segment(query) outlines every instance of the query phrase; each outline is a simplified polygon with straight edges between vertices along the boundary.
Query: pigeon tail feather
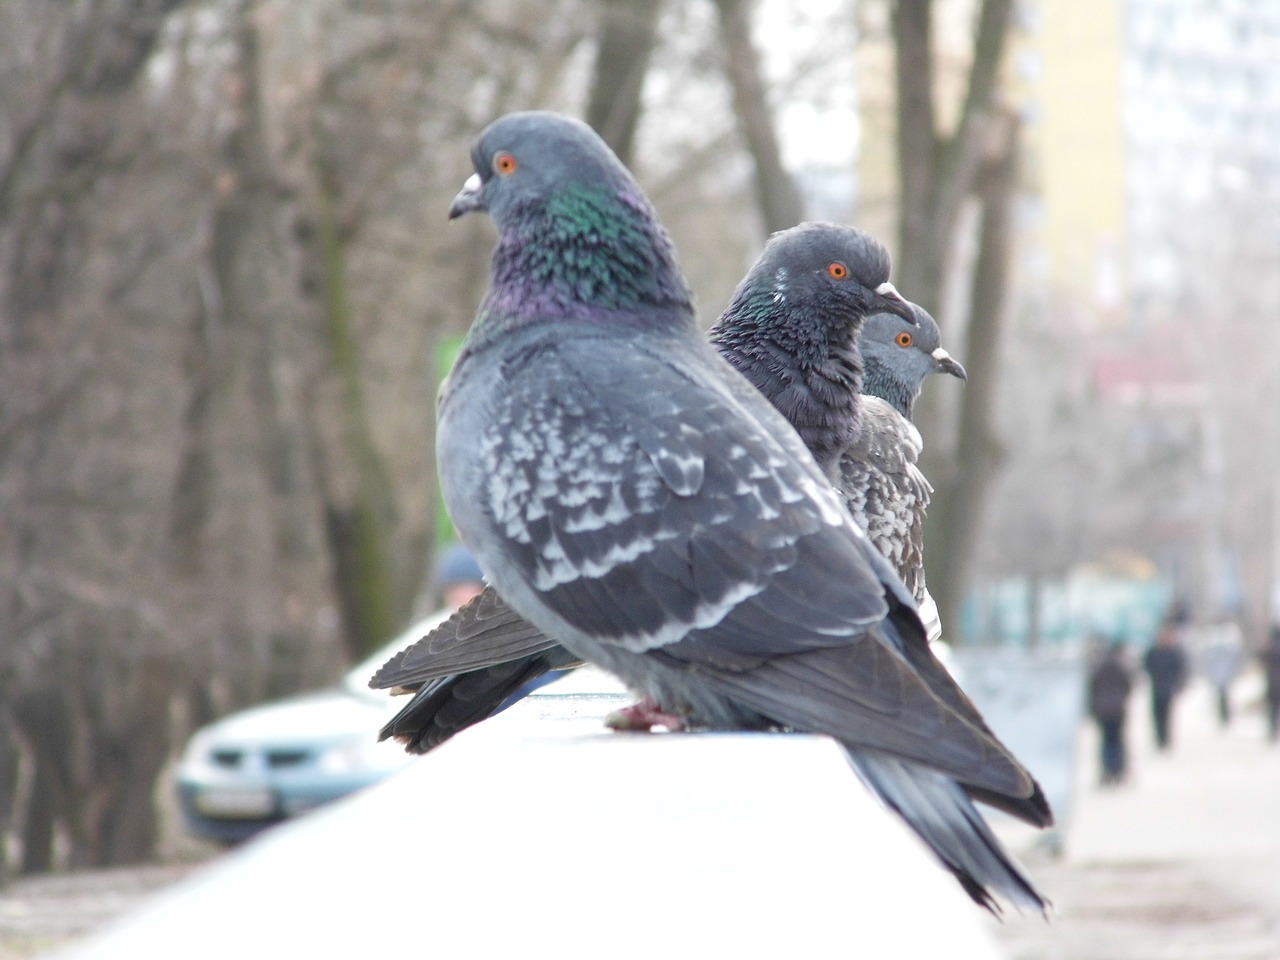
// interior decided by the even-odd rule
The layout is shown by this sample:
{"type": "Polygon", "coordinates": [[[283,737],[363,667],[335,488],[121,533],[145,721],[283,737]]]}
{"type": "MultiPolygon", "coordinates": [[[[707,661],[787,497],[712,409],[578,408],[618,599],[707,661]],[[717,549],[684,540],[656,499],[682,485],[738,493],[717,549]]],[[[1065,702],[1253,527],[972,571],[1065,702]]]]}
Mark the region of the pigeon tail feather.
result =
{"type": "Polygon", "coordinates": [[[520,699],[557,678],[560,672],[579,665],[580,661],[562,647],[558,646],[522,659],[456,675],[439,678],[423,685],[414,695],[411,701],[380,730],[378,740],[397,738],[409,753],[420,754],[428,752],[462,730],[495,716],[520,699]]]}
{"type": "Polygon", "coordinates": [[[869,789],[909,825],[937,858],[952,872],[972,899],[998,916],[1001,912],[995,894],[1019,908],[1047,915],[1051,904],[1001,846],[983,818],[956,781],[925,768],[884,755],[845,746],[850,763],[869,789]]]}

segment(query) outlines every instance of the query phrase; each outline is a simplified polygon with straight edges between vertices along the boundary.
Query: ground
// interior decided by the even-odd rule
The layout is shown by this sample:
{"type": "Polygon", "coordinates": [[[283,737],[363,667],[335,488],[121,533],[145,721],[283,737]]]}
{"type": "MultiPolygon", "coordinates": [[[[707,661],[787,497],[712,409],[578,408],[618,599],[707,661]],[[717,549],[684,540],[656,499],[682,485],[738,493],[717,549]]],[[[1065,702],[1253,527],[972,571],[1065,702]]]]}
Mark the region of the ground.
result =
{"type": "Polygon", "coordinates": [[[990,925],[1012,960],[1277,960],[1280,949],[1280,747],[1265,743],[1257,678],[1246,678],[1235,687],[1236,715],[1226,729],[1218,726],[1207,686],[1193,686],[1177,705],[1174,748],[1163,754],[1154,751],[1143,691],[1132,702],[1129,740],[1133,758],[1129,782],[1119,787],[1097,787],[1097,740],[1092,728],[1081,732],[1075,802],[1065,830],[1065,856],[1055,861],[1029,851],[1023,860],[1054,901],[1057,915],[1048,925],[1039,919],[1015,917],[990,925]]]}
{"type": "Polygon", "coordinates": [[[0,892],[0,960],[16,960],[37,956],[72,941],[132,907],[147,895],[177,881],[199,865],[188,863],[175,865],[158,865],[54,874],[18,879],[0,892]]]}

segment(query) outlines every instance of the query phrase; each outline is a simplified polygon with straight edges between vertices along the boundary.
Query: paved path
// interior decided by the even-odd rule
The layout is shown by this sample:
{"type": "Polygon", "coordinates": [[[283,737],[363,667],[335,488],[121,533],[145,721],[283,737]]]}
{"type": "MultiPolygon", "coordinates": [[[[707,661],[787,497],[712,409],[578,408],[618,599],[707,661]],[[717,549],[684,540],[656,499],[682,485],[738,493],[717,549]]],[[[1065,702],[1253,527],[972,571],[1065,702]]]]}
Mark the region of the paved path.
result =
{"type": "Polygon", "coordinates": [[[1280,748],[1265,743],[1256,678],[1245,678],[1236,687],[1237,714],[1228,730],[1218,728],[1206,685],[1191,687],[1176,708],[1174,748],[1161,755],[1153,750],[1145,691],[1136,692],[1131,708],[1131,778],[1123,787],[1102,789],[1096,786],[1097,742],[1092,728],[1080,735],[1074,810],[1065,830],[1065,855],[1057,861],[1028,848],[1029,836],[1010,837],[1025,849],[1024,861],[1055,902],[1059,917],[1050,924],[1018,916],[990,928],[1013,960],[1280,960],[1280,748]]]}

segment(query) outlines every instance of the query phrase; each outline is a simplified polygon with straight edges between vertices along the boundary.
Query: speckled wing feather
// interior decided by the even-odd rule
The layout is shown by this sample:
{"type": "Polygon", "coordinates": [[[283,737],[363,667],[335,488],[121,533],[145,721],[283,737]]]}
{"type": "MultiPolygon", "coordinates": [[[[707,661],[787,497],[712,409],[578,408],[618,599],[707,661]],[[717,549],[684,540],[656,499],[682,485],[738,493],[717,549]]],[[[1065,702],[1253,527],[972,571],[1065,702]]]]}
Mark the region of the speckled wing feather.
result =
{"type": "Polygon", "coordinates": [[[916,464],[923,445],[918,430],[888,403],[875,397],[863,396],[862,429],[856,442],[847,449],[840,460],[838,485],[850,513],[872,542],[888,560],[918,603],[924,602],[925,590],[923,555],[923,523],[932,492],[931,486],[916,464]]]}
{"type": "MultiPolygon", "coordinates": [[[[743,429],[744,410],[702,370],[686,368],[674,355],[691,348],[687,343],[661,357],[639,340],[566,336],[540,350],[536,368],[504,370],[504,388],[475,452],[475,482],[460,503],[461,524],[478,503],[482,528],[473,539],[500,537],[499,563],[518,568],[517,584],[529,584],[535,604],[550,610],[574,632],[638,652],[677,642],[692,630],[715,625],[740,604],[797,574],[798,547],[819,530],[848,525],[834,495],[815,471],[803,469],[785,445],[800,443],[793,431],[779,426],[778,435],[743,429]],[[627,368],[625,388],[597,378],[588,384],[577,370],[612,365],[627,368]]],[[[798,598],[840,590],[821,606],[802,602],[788,609],[794,640],[756,628],[732,645],[739,655],[841,643],[850,628],[880,620],[886,608],[881,585],[848,544],[831,547],[845,553],[844,570],[793,585],[798,598]]],[[[724,364],[702,343],[701,358],[724,364]]],[[[753,391],[755,406],[779,416],[753,391]]]]}

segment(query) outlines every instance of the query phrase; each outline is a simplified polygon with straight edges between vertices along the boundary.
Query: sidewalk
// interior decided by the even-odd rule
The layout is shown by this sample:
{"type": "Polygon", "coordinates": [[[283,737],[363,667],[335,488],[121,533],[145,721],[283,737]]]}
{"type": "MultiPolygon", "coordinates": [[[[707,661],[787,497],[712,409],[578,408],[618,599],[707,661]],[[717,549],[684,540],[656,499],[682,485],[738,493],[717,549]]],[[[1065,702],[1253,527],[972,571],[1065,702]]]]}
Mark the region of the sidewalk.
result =
{"type": "Polygon", "coordinates": [[[1065,855],[1056,861],[1030,847],[1030,836],[1010,837],[1033,875],[1055,902],[1058,918],[1048,925],[1037,919],[1012,917],[990,926],[1011,960],[1275,960],[1280,957],[1280,746],[1268,746],[1258,705],[1262,691],[1256,677],[1245,677],[1232,690],[1236,711],[1229,729],[1219,729],[1208,686],[1196,681],[1176,705],[1173,749],[1164,755],[1154,752],[1146,689],[1136,691],[1131,703],[1129,741],[1131,756],[1129,783],[1115,789],[1097,787],[1097,738],[1092,726],[1082,732],[1078,742],[1076,786],[1072,814],[1065,826],[1065,855]]]}

